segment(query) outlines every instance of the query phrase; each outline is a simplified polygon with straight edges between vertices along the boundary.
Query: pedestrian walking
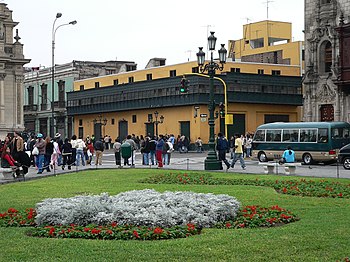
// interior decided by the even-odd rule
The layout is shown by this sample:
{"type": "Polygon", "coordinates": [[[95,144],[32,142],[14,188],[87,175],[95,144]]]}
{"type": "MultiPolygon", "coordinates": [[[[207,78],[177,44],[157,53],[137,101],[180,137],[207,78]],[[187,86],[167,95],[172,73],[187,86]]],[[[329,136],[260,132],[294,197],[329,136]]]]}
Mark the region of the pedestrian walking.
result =
{"type": "Polygon", "coordinates": [[[73,161],[72,160],[72,146],[70,142],[69,144],[69,140],[70,139],[66,138],[62,147],[62,160],[63,158],[62,170],[64,170],[66,165],[68,166],[68,170],[71,170],[71,166],[73,161]]]}
{"type": "Polygon", "coordinates": [[[217,139],[216,148],[218,152],[219,160],[224,162],[226,165],[228,170],[230,168],[230,164],[227,160],[226,157],[226,153],[229,149],[229,144],[227,140],[223,135],[221,132],[217,134],[219,135],[218,136],[217,139]]]}
{"type": "Polygon", "coordinates": [[[239,158],[241,166],[244,171],[246,168],[245,162],[243,157],[243,153],[242,140],[239,134],[235,134],[235,148],[234,157],[231,164],[231,167],[234,168],[234,165],[239,158]]]}
{"type": "Polygon", "coordinates": [[[82,161],[82,165],[85,166],[85,161],[84,148],[86,148],[86,145],[82,138],[83,137],[79,137],[76,142],[76,166],[79,166],[80,164],[80,160],[82,161]]]}
{"type": "Polygon", "coordinates": [[[162,156],[163,150],[163,146],[165,142],[163,138],[163,135],[159,135],[159,137],[157,141],[156,148],[156,157],[158,164],[158,168],[162,168],[163,166],[162,156]]]}

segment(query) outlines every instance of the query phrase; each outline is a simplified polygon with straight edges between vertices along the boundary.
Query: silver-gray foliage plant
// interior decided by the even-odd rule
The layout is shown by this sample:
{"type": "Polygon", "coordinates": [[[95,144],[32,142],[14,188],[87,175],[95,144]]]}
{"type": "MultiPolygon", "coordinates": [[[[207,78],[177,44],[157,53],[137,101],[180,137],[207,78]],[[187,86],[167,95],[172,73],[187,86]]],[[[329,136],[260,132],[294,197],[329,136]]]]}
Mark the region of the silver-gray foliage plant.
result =
{"type": "Polygon", "coordinates": [[[176,225],[185,225],[188,223],[193,223],[202,227],[210,227],[218,222],[233,219],[236,217],[240,204],[234,197],[222,194],[219,195],[189,192],[168,192],[160,193],[151,189],[137,190],[120,193],[115,196],[109,196],[107,192],[100,195],[77,196],[70,198],[54,198],[46,199],[36,205],[37,214],[35,222],[39,225],[67,225],[71,224],[82,225],[94,224],[103,225],[108,224],[115,221],[119,224],[130,224],[137,225],[169,227],[176,225]]]}

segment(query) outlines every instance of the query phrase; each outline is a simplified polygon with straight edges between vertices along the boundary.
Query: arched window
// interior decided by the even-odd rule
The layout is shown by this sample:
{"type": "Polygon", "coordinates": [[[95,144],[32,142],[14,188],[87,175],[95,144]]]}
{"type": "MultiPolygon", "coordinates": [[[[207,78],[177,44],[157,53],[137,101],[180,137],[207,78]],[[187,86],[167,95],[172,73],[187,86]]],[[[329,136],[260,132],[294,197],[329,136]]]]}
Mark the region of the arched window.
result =
{"type": "Polygon", "coordinates": [[[319,62],[320,62],[319,70],[321,74],[331,72],[332,60],[332,45],[330,41],[326,41],[322,43],[320,47],[320,58],[319,62]]]}
{"type": "Polygon", "coordinates": [[[331,0],[321,0],[321,4],[326,4],[331,3],[331,0]]]}

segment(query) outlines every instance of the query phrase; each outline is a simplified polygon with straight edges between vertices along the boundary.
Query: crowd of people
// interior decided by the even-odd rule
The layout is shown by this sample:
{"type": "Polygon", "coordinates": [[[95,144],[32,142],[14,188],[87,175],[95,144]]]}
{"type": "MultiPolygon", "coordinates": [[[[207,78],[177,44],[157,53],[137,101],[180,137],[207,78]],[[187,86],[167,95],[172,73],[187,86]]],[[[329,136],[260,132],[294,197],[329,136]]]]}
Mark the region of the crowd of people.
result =
{"type": "MultiPolygon", "coordinates": [[[[32,134],[25,142],[18,132],[15,132],[13,137],[7,136],[2,142],[0,139],[1,167],[24,167],[24,173],[27,173],[30,166],[37,167],[37,174],[42,174],[44,171],[51,172],[51,169],[61,166],[63,171],[66,167],[70,170],[72,166],[82,166],[94,164],[97,165],[102,165],[102,158],[104,150],[109,149],[113,150],[115,157],[115,164],[120,167],[123,165],[134,166],[136,157],[136,151],[140,151],[143,165],[156,165],[161,168],[165,165],[169,165],[171,160],[171,154],[176,150],[180,153],[188,153],[190,142],[186,136],[182,135],[178,135],[176,139],[173,134],[165,135],[153,136],[149,134],[145,136],[129,135],[123,139],[117,137],[112,144],[111,136],[107,135],[100,139],[96,139],[94,135],[88,136],[84,139],[75,135],[70,138],[61,139],[61,134],[57,133],[53,138],[49,136],[44,137],[42,133],[32,134]],[[123,146],[126,142],[130,148],[130,155],[123,155],[123,146]]],[[[236,135],[231,137],[229,141],[224,137],[222,133],[219,133],[216,141],[216,148],[220,160],[226,164],[227,168],[234,167],[236,161],[240,160],[241,167],[245,169],[244,157],[251,157],[252,136],[248,134],[245,136],[236,135]],[[231,152],[231,164],[226,159],[226,153],[231,152]]],[[[194,144],[197,153],[203,152],[203,142],[199,136],[194,144]]]]}

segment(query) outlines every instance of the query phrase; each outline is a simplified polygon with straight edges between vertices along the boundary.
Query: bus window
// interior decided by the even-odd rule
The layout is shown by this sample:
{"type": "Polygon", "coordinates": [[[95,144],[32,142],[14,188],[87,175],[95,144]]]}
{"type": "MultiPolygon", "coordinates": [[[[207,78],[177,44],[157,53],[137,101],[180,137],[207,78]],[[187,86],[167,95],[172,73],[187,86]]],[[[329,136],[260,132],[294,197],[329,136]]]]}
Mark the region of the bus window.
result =
{"type": "Polygon", "coordinates": [[[324,128],[320,128],[318,131],[318,143],[328,143],[328,129],[324,128]]]}
{"type": "Polygon", "coordinates": [[[254,137],[254,141],[265,141],[265,130],[257,130],[254,137]]]}
{"type": "Polygon", "coordinates": [[[283,137],[282,142],[298,142],[298,140],[299,130],[288,129],[284,129],[286,130],[283,130],[283,137]]]}
{"type": "Polygon", "coordinates": [[[318,129],[301,129],[300,134],[300,142],[316,142],[317,130],[318,129]]]}
{"type": "Polygon", "coordinates": [[[271,142],[269,141],[277,142],[281,142],[281,138],[282,130],[267,130],[266,135],[266,142],[271,142]]]}
{"type": "Polygon", "coordinates": [[[347,128],[332,128],[331,131],[331,135],[332,139],[345,139],[349,138],[350,132],[350,130],[347,128]]]}

